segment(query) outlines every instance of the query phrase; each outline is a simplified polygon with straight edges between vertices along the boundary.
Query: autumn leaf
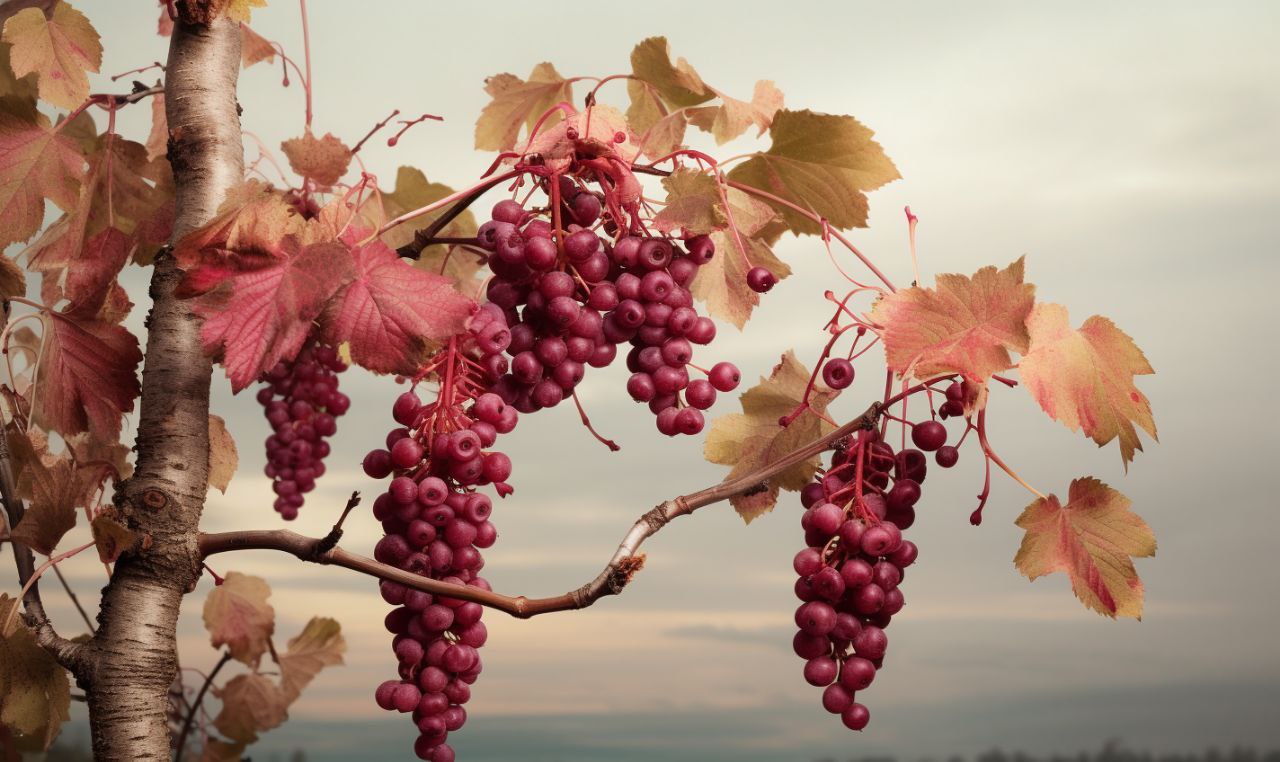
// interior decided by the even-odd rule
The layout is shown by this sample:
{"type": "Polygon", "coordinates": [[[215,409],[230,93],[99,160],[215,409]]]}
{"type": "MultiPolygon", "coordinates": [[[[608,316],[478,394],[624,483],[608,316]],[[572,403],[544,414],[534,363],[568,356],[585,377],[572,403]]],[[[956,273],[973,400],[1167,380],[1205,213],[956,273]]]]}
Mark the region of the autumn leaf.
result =
{"type": "Polygon", "coordinates": [[[227,18],[241,23],[246,25],[251,19],[252,8],[263,8],[267,6],[267,0],[223,0],[226,4],[224,12],[227,18]]]}
{"type": "Polygon", "coordinates": [[[45,216],[44,204],[47,199],[65,211],[77,203],[79,182],[85,160],[78,144],[71,138],[54,128],[46,116],[34,112],[30,120],[5,112],[0,112],[0,245],[27,240],[40,228],[45,216]]]}
{"type": "Polygon", "coordinates": [[[148,159],[153,160],[167,155],[169,135],[166,112],[166,102],[163,92],[151,96],[151,105],[152,121],[150,131],[145,145],[148,159]]]}
{"type": "Polygon", "coordinates": [[[229,572],[222,583],[210,592],[203,609],[203,619],[214,649],[226,645],[232,657],[250,666],[254,665],[267,649],[269,640],[274,631],[274,610],[267,602],[271,590],[262,578],[237,572],[229,572]]]}
{"type": "Polygon", "coordinates": [[[474,302],[458,293],[447,278],[415,268],[404,262],[389,248],[378,239],[363,245],[358,244],[360,231],[348,230],[355,274],[337,294],[325,310],[321,324],[326,341],[334,345],[349,342],[351,357],[362,367],[380,373],[413,373],[428,340],[445,337],[458,332],[474,308],[474,302]]]}
{"type": "Polygon", "coordinates": [[[701,129],[712,134],[719,146],[741,136],[753,125],[758,129],[757,138],[771,126],[775,114],[782,108],[784,101],[783,93],[770,80],[757,81],[751,102],[735,99],[721,92],[715,91],[721,100],[721,105],[695,108],[688,111],[688,120],[701,129]]]}
{"type": "Polygon", "coordinates": [[[544,128],[531,140],[517,149],[527,154],[540,157],[545,165],[555,171],[566,170],[578,153],[586,153],[598,157],[614,158],[630,164],[639,154],[624,116],[611,106],[597,104],[562,120],[552,127],[544,128]]]}
{"type": "Polygon", "coordinates": [[[241,762],[248,742],[229,742],[210,736],[206,742],[201,752],[200,762],[241,762]]]}
{"type": "Polygon", "coordinates": [[[279,656],[282,689],[287,703],[295,701],[304,689],[324,667],[343,664],[342,656],[346,650],[346,644],[341,632],[340,624],[336,620],[325,617],[313,617],[300,634],[289,641],[287,651],[279,656]]]}
{"type": "Polygon", "coordinates": [[[48,16],[39,8],[27,8],[10,17],[3,29],[3,40],[11,44],[10,61],[14,75],[20,77],[33,72],[38,76],[39,98],[57,107],[72,109],[80,105],[89,95],[89,84],[86,72],[97,72],[101,63],[102,49],[98,33],[83,14],[60,0],[48,16]]]}
{"type": "Polygon", "coordinates": [[[129,551],[142,538],[119,521],[119,516],[114,507],[108,505],[91,522],[91,531],[101,563],[114,563],[123,553],[129,551]]]}
{"type": "MultiPolygon", "coordinates": [[[[835,429],[834,425],[824,420],[826,408],[839,393],[817,382],[809,396],[808,409],[785,428],[779,425],[779,419],[792,413],[801,403],[811,374],[789,349],[767,378],[741,395],[742,413],[722,416],[713,421],[704,450],[707,461],[733,467],[725,481],[733,480],[766,466],[835,429]]],[[[792,466],[768,481],[760,492],[735,496],[729,500],[747,523],[772,509],[781,489],[797,491],[809,483],[820,464],[820,458],[816,456],[792,466]]]]}
{"type": "Polygon", "coordinates": [[[731,229],[713,232],[710,236],[717,249],[711,261],[699,268],[692,285],[692,294],[706,304],[711,316],[730,322],[741,330],[760,301],[760,295],[748,287],[746,275],[751,266],[766,266],[780,281],[791,274],[790,267],[773,255],[771,245],[781,229],[776,214],[769,205],[737,189],[729,188],[726,192],[728,206],[737,234],[731,229]]]}
{"type": "Polygon", "coordinates": [[[1157,435],[1149,401],[1134,385],[1134,376],[1155,373],[1142,352],[1126,334],[1107,318],[1095,315],[1087,319],[1079,329],[1071,329],[1066,307],[1051,303],[1036,304],[1026,321],[1031,347],[1018,365],[1025,386],[1048,414],[1074,431],[1081,430],[1101,447],[1118,437],[1125,467],[1142,448],[1134,423],[1140,426],[1154,439],[1157,435]]]}
{"type": "Polygon", "coordinates": [[[682,108],[697,105],[713,98],[715,94],[705,83],[689,63],[682,58],[672,65],[668,41],[661,36],[647,38],[636,45],[631,54],[632,73],[634,77],[653,86],[671,108],[682,108]]]}
{"type": "Polygon", "coordinates": [[[1067,505],[1062,506],[1055,495],[1033,501],[1017,519],[1016,524],[1025,530],[1025,536],[1013,563],[1030,580],[1058,571],[1067,572],[1076,596],[1089,608],[1111,617],[1128,616],[1141,619],[1144,590],[1131,558],[1155,556],[1156,540],[1149,526],[1129,509],[1131,500],[1093,477],[1084,477],[1070,483],[1067,505]]]}
{"type": "Polygon", "coordinates": [[[234,392],[248,386],[281,359],[294,357],[310,332],[312,321],[318,317],[332,295],[352,277],[352,258],[343,244],[332,242],[302,245],[292,236],[284,239],[279,257],[252,253],[225,255],[207,252],[198,268],[189,271],[178,291],[184,295],[205,292],[194,304],[194,311],[205,319],[200,333],[207,353],[220,356],[234,392]]]}
{"type": "MultiPolygon", "coordinates": [[[[116,279],[128,260],[133,244],[129,236],[115,227],[107,227],[86,241],[77,260],[67,268],[60,295],[70,301],[67,312],[94,314],[108,298],[111,287],[116,284],[116,279]]],[[[57,282],[46,280],[50,286],[57,282]]]]}
{"type": "Polygon", "coordinates": [[[242,68],[247,68],[261,61],[274,62],[276,51],[271,42],[255,32],[246,24],[242,22],[240,26],[241,38],[241,48],[242,68]]]}
{"type": "Polygon", "coordinates": [[[218,489],[225,494],[230,481],[238,466],[238,454],[234,439],[220,416],[209,414],[209,437],[210,447],[209,470],[209,485],[218,489]]]}
{"type": "Polygon", "coordinates": [[[39,368],[33,415],[37,425],[66,436],[87,432],[108,442],[115,442],[119,438],[122,416],[133,409],[134,400],[141,391],[136,371],[142,357],[136,337],[122,326],[95,319],[76,319],[64,313],[46,312],[44,344],[39,368]]]}
{"type": "MultiPolygon", "coordinates": [[[[70,689],[69,673],[57,663],[49,653],[37,643],[34,634],[20,621],[10,630],[0,633],[0,723],[17,735],[31,739],[42,749],[47,749],[69,717],[70,689]]],[[[18,602],[0,593],[0,611],[7,611],[18,602]]]]}
{"type": "Polygon", "coordinates": [[[129,446],[116,442],[109,442],[86,433],[63,438],[78,464],[85,466],[92,463],[101,464],[105,469],[109,463],[113,476],[117,481],[129,478],[133,472],[133,468],[128,459],[132,450],[129,446]]]}
{"type": "MultiPolygon", "coordinates": [[[[454,189],[442,183],[430,182],[422,171],[410,166],[400,166],[397,173],[393,192],[382,194],[383,209],[386,221],[402,214],[428,205],[454,194],[454,189]]],[[[415,236],[411,227],[426,227],[446,211],[442,209],[417,218],[414,226],[403,225],[393,228],[382,235],[382,239],[395,250],[411,242],[415,236]]],[[[476,235],[477,226],[473,213],[468,209],[463,211],[439,232],[441,236],[468,237],[476,235]]],[[[439,256],[447,248],[441,245],[433,245],[424,250],[423,255],[428,257],[439,256]]]]}
{"type": "Polygon", "coordinates": [[[889,367],[896,372],[924,379],[956,372],[975,382],[985,382],[991,375],[1014,366],[1009,351],[1026,352],[1029,338],[1025,323],[1034,303],[1034,285],[1024,282],[1024,258],[1020,258],[1001,271],[990,265],[981,269],[971,277],[957,274],[938,274],[936,288],[912,287],[885,295],[874,307],[871,317],[879,325],[889,367]]]}
{"type": "MultiPolygon", "coordinates": [[[[199,265],[208,252],[213,251],[262,254],[279,257],[284,256],[281,245],[287,236],[304,234],[305,221],[281,194],[266,184],[256,180],[248,180],[231,188],[215,216],[205,225],[183,237],[175,247],[174,255],[180,267],[189,272],[199,265]]],[[[199,292],[210,289],[188,282],[185,288],[199,292]]]]}
{"type": "Polygon", "coordinates": [[[65,533],[75,526],[77,517],[76,508],[85,502],[89,485],[68,458],[62,457],[48,467],[38,461],[28,463],[22,472],[18,486],[19,493],[30,500],[25,514],[10,533],[13,539],[45,555],[50,555],[65,533]]]}
{"type": "MultiPolygon", "coordinates": [[[[492,98],[482,111],[476,123],[475,134],[475,146],[477,150],[507,151],[516,145],[522,126],[531,131],[542,116],[560,102],[573,102],[572,85],[559,74],[552,64],[544,62],[534,67],[527,81],[506,72],[487,78],[484,89],[492,98]]],[[[544,128],[553,125],[562,117],[552,114],[543,123],[544,128]]]]}
{"type": "Polygon", "coordinates": [[[220,732],[233,740],[248,743],[256,740],[257,734],[278,726],[286,720],[288,703],[282,690],[275,682],[258,673],[239,674],[230,680],[220,690],[215,690],[215,694],[222,702],[221,710],[214,720],[214,725],[220,732]]]}
{"type": "Polygon", "coordinates": [[[0,255],[0,301],[6,301],[16,296],[24,296],[26,292],[26,286],[25,271],[10,258],[6,256],[0,255]]]}
{"type": "Polygon", "coordinates": [[[5,111],[11,111],[21,103],[22,108],[34,111],[37,94],[36,79],[34,75],[26,75],[22,77],[15,77],[11,66],[9,53],[10,47],[9,43],[0,41],[0,98],[4,99],[3,106],[5,111]]]}
{"type": "Polygon", "coordinates": [[[680,168],[661,180],[668,194],[665,207],[654,217],[653,224],[657,229],[666,234],[683,229],[692,234],[704,234],[723,228],[727,224],[724,207],[721,198],[719,184],[711,174],[688,168],[680,168]]]}
{"type": "MultiPolygon", "coordinates": [[[[852,117],[823,114],[808,110],[794,111],[784,109],[775,113],[770,129],[772,144],[768,150],[733,168],[728,175],[729,179],[770,193],[826,219],[831,226],[840,229],[866,226],[868,203],[865,193],[900,177],[896,168],[872,138],[873,132],[852,117]]],[[[776,204],[789,229],[798,234],[822,234],[822,225],[784,205],[776,204]]]]}
{"type": "Polygon", "coordinates": [[[313,181],[322,186],[330,186],[338,182],[346,172],[352,157],[350,149],[339,139],[328,132],[319,139],[308,129],[303,136],[284,141],[281,146],[294,172],[313,181]]]}

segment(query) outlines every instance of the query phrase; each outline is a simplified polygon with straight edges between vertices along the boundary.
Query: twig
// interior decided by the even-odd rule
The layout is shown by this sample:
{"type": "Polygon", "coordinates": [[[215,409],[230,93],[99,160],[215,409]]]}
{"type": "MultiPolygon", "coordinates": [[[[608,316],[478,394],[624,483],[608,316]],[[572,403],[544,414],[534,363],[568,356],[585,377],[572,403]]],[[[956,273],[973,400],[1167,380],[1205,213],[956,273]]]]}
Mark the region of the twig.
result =
{"type": "MultiPolygon", "coordinates": [[[[523,173],[523,170],[513,170],[492,177],[462,194],[455,194],[440,201],[454,199],[453,204],[429,224],[415,233],[415,240],[397,250],[399,256],[416,260],[432,239],[461,213],[492,188],[523,173]]],[[[430,212],[439,207],[440,202],[434,202],[428,206],[407,213],[385,224],[378,232],[381,234],[394,227],[416,217],[430,212]]]]}
{"type": "Polygon", "coordinates": [[[182,728],[178,737],[174,762],[181,762],[185,749],[186,740],[195,717],[209,688],[212,684],[213,680],[224,665],[231,660],[230,652],[223,652],[221,658],[208,674],[197,694],[184,721],[182,728]]]}
{"type": "Polygon", "coordinates": [[[342,526],[349,514],[361,501],[359,491],[353,491],[344,508],[339,518],[329,533],[318,542],[313,549],[313,554],[317,556],[322,555],[336,546],[343,534],[342,526]]]}
{"type": "Polygon", "coordinates": [[[58,566],[56,564],[53,569],[64,589],[87,626],[90,633],[92,634],[96,632],[94,625],[81,604],[76,594],[72,589],[58,566]]]}
{"type": "Polygon", "coordinates": [[[326,565],[335,565],[434,594],[476,602],[521,618],[552,612],[586,608],[601,597],[620,593],[643,563],[644,555],[637,553],[641,544],[673,519],[691,513],[700,508],[752,490],[793,465],[829,449],[858,429],[873,426],[882,408],[882,403],[873,403],[862,415],[773,463],[733,480],[666,501],[641,516],[631,528],[609,562],[595,579],[579,588],[557,596],[542,598],[514,597],[469,586],[449,583],[425,577],[349,552],[338,546],[318,555],[314,550],[325,539],[307,537],[285,530],[249,530],[200,535],[200,550],[204,556],[237,550],[266,549],[288,552],[303,560],[326,565]]]}

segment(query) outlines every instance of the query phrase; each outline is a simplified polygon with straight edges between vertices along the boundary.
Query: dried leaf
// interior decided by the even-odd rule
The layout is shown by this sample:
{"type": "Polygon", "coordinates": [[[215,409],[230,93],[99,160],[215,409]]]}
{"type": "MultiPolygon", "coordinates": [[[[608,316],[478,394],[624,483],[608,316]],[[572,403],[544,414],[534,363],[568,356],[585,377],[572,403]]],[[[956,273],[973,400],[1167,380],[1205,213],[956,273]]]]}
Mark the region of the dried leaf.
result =
{"type": "Polygon", "coordinates": [[[0,111],[0,246],[30,238],[40,227],[44,219],[46,198],[65,211],[76,205],[85,159],[77,142],[63,132],[56,130],[45,115],[34,112],[27,118],[0,111]]]}
{"type": "Polygon", "coordinates": [[[227,18],[241,23],[246,25],[251,19],[252,8],[263,8],[267,6],[267,0],[222,0],[227,3],[224,12],[227,18]]]}
{"type": "Polygon", "coordinates": [[[577,154],[583,153],[598,157],[615,158],[629,164],[638,156],[638,150],[625,118],[614,107],[598,104],[566,118],[553,126],[544,128],[531,140],[517,149],[523,153],[540,157],[549,168],[559,171],[567,168],[577,154]]]}
{"type": "Polygon", "coordinates": [[[10,17],[4,27],[3,40],[11,44],[10,61],[14,75],[20,77],[34,72],[37,76],[40,99],[58,107],[72,109],[80,105],[89,95],[89,84],[86,72],[98,72],[103,52],[99,35],[87,18],[65,2],[58,1],[48,16],[40,8],[27,8],[10,17]]]}
{"type": "MultiPolygon", "coordinates": [[[[552,64],[543,62],[534,68],[527,81],[506,72],[486,79],[485,89],[492,99],[478,118],[475,131],[475,147],[480,150],[499,151],[509,150],[516,145],[522,126],[531,131],[545,113],[562,101],[572,103],[572,85],[560,76],[552,64]]],[[[543,121],[543,128],[550,127],[563,117],[553,114],[543,121]]]]}
{"type": "Polygon", "coordinates": [[[286,701],[291,704],[316,675],[325,667],[343,664],[343,656],[347,647],[341,632],[341,626],[336,620],[325,617],[313,617],[300,634],[289,641],[287,651],[279,656],[282,688],[286,701]]]}
{"type": "MultiPolygon", "coordinates": [[[[47,749],[69,717],[70,683],[68,672],[58,664],[46,650],[38,645],[32,632],[21,623],[0,638],[0,723],[19,736],[28,738],[37,743],[41,749],[47,749]]],[[[12,599],[0,594],[0,610],[5,609],[12,599]]]]}
{"type": "Polygon", "coordinates": [[[0,301],[6,301],[15,296],[24,296],[26,292],[26,286],[25,271],[11,259],[7,256],[0,255],[0,301]]]}
{"type": "MultiPolygon", "coordinates": [[[[397,172],[394,192],[381,194],[386,219],[392,219],[410,211],[429,205],[453,194],[455,189],[442,183],[430,182],[421,170],[408,166],[400,166],[397,172]]],[[[419,217],[412,225],[400,225],[383,234],[382,238],[393,250],[412,242],[414,235],[413,229],[426,227],[446,211],[442,209],[419,217]]],[[[452,237],[467,237],[476,235],[477,226],[472,210],[466,209],[440,231],[440,235],[452,237]]],[[[440,257],[447,248],[441,244],[425,248],[422,258],[440,257]]]]}
{"type": "Polygon", "coordinates": [[[722,103],[718,106],[701,107],[688,110],[688,120],[699,128],[712,134],[719,146],[741,136],[753,125],[758,128],[757,137],[761,136],[771,125],[775,114],[783,107],[784,99],[783,93],[771,81],[761,80],[756,83],[752,100],[748,102],[735,99],[717,91],[722,103]]]}
{"type": "Polygon", "coordinates": [[[257,734],[278,726],[286,720],[288,703],[281,688],[268,678],[258,673],[247,673],[235,676],[215,693],[222,702],[222,708],[214,720],[214,726],[223,734],[236,741],[250,743],[257,739],[257,734]]]}
{"type": "Polygon", "coordinates": [[[274,62],[276,51],[270,41],[254,32],[246,23],[240,23],[241,39],[241,48],[242,68],[247,68],[261,61],[274,62]]]}
{"type": "Polygon", "coordinates": [[[284,141],[281,146],[294,172],[313,181],[322,186],[330,186],[338,182],[346,173],[352,157],[350,150],[340,139],[329,133],[317,139],[309,129],[301,137],[284,141]]]}
{"type": "Polygon", "coordinates": [[[1074,431],[1081,429],[1100,446],[1118,438],[1125,467],[1142,448],[1134,423],[1155,439],[1157,435],[1149,401],[1134,385],[1134,376],[1155,373],[1142,352],[1127,335],[1105,317],[1093,315],[1078,329],[1071,329],[1067,309],[1058,304],[1038,303],[1026,320],[1031,347],[1018,365],[1024,384],[1047,413],[1074,431]]]}
{"type": "Polygon", "coordinates": [[[238,454],[234,439],[226,427],[225,422],[220,416],[209,414],[209,440],[210,444],[209,485],[218,489],[225,494],[227,487],[238,466],[238,454]]]}
{"type": "MultiPolygon", "coordinates": [[[[741,395],[743,413],[721,416],[713,421],[704,450],[707,461],[733,467],[725,481],[738,478],[768,465],[833,430],[834,426],[824,420],[826,408],[839,393],[816,382],[809,398],[808,408],[785,428],[779,425],[779,419],[792,413],[800,404],[810,377],[809,371],[796,359],[794,352],[789,350],[767,378],[741,395]]],[[[798,491],[808,484],[821,463],[817,455],[789,468],[767,482],[758,493],[733,497],[730,501],[747,523],[773,509],[780,489],[798,491]]]]}
{"type": "Polygon", "coordinates": [[[163,93],[159,93],[151,97],[152,124],[145,145],[148,159],[153,160],[167,155],[169,135],[166,112],[166,101],[163,93]]]}
{"type": "Polygon", "coordinates": [[[1062,506],[1055,494],[1032,502],[1017,519],[1016,524],[1025,530],[1025,535],[1014,562],[1020,572],[1032,580],[1056,571],[1068,572],[1075,595],[1089,608],[1111,617],[1126,616],[1141,618],[1143,602],[1143,586],[1132,563],[1132,558],[1155,556],[1156,539],[1148,525],[1129,509],[1131,500],[1091,476],[1071,482],[1066,506],[1062,506]]]}
{"type": "Polygon", "coordinates": [[[237,572],[229,572],[222,583],[211,591],[204,605],[203,619],[214,649],[226,645],[232,657],[250,666],[254,665],[267,650],[269,640],[274,631],[274,609],[266,602],[272,591],[262,578],[237,572]]]}
{"type": "Polygon", "coordinates": [[[113,563],[124,553],[132,549],[141,539],[139,535],[120,523],[118,515],[113,507],[108,506],[91,521],[92,534],[100,560],[104,563],[113,563]]]}
{"type": "Polygon", "coordinates": [[[660,231],[666,234],[683,229],[691,234],[703,234],[722,229],[728,224],[718,182],[711,174],[688,168],[680,168],[661,181],[668,193],[666,206],[654,217],[653,224],[660,231]]]}
{"type": "Polygon", "coordinates": [[[726,193],[733,223],[737,230],[737,235],[730,229],[713,232],[711,238],[716,247],[716,253],[710,262],[700,268],[692,285],[692,294],[699,300],[705,303],[711,316],[730,322],[741,330],[760,301],[760,295],[748,287],[746,276],[749,266],[761,266],[770,270],[780,281],[791,274],[790,267],[773,255],[771,247],[779,232],[777,216],[769,205],[737,189],[729,188],[726,193]]]}
{"type": "Polygon", "coordinates": [[[636,45],[631,54],[633,76],[654,86],[668,105],[673,108],[682,108],[697,105],[713,98],[716,93],[704,83],[688,62],[681,57],[673,66],[667,39],[659,36],[647,38],[636,45]]]}

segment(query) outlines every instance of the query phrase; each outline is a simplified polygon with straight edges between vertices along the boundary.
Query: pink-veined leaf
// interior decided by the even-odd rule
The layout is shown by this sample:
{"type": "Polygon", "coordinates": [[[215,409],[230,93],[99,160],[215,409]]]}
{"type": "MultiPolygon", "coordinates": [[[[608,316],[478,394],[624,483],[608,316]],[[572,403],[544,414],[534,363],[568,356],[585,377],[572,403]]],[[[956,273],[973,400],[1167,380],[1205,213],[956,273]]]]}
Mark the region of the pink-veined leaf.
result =
{"type": "Polygon", "coordinates": [[[274,610],[267,600],[271,593],[269,585],[262,578],[234,571],[228,573],[222,582],[209,593],[203,608],[203,620],[214,648],[226,646],[232,657],[250,666],[255,665],[268,648],[268,643],[275,629],[274,610]]]}
{"type": "Polygon", "coordinates": [[[97,72],[101,63],[102,49],[98,33],[84,14],[60,0],[47,15],[41,8],[26,8],[13,15],[4,26],[3,40],[11,44],[10,61],[14,74],[19,77],[34,72],[37,76],[40,99],[58,107],[69,109],[79,106],[89,95],[89,84],[86,72],[97,72]]]}
{"type": "Polygon", "coordinates": [[[107,441],[116,442],[120,433],[122,416],[133,409],[134,400],[141,391],[136,371],[142,357],[137,338],[122,326],[93,317],[83,318],[66,313],[52,312],[47,314],[44,342],[35,388],[33,416],[37,425],[66,436],[86,431],[107,441]]]}
{"type": "Polygon", "coordinates": [[[45,214],[44,202],[46,198],[65,211],[76,205],[79,181],[85,161],[79,145],[63,132],[57,131],[45,115],[33,112],[30,120],[7,112],[0,112],[0,246],[30,238],[41,227],[45,214]]]}

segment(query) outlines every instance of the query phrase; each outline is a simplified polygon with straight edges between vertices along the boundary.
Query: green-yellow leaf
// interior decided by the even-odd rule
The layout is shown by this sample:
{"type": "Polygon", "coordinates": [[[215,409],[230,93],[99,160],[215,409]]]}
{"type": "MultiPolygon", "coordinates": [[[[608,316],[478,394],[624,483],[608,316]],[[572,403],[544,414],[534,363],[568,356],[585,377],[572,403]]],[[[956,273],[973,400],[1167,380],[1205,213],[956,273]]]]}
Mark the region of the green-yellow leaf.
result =
{"type": "Polygon", "coordinates": [[[749,288],[745,277],[751,265],[766,267],[781,281],[792,273],[790,267],[773,255],[771,247],[781,229],[777,216],[769,205],[737,189],[729,188],[727,193],[729,217],[737,230],[736,236],[732,228],[713,232],[711,238],[716,247],[716,253],[710,262],[700,268],[692,285],[693,296],[706,304],[711,316],[728,321],[740,329],[743,327],[760,301],[760,295],[749,288]]]}
{"type": "Polygon", "coordinates": [[[692,234],[705,234],[725,227],[727,223],[718,182],[711,174],[688,168],[679,168],[661,181],[668,194],[665,207],[653,218],[653,225],[662,232],[668,234],[682,229],[692,234]]]}
{"type": "Polygon", "coordinates": [[[3,29],[3,40],[11,45],[10,62],[14,76],[21,77],[34,72],[37,76],[39,98],[54,106],[69,109],[79,106],[89,95],[89,84],[86,72],[98,72],[103,52],[99,35],[87,18],[67,3],[59,0],[48,16],[39,8],[27,8],[10,17],[3,29]]]}
{"type": "MultiPolygon", "coordinates": [[[[394,191],[382,194],[382,203],[386,219],[393,219],[404,213],[429,205],[453,194],[455,189],[442,183],[430,182],[421,170],[410,166],[400,166],[397,172],[394,191]]],[[[394,227],[381,237],[393,250],[413,241],[414,230],[426,227],[447,210],[443,209],[420,216],[413,223],[394,227]]],[[[458,252],[450,258],[449,267],[444,274],[453,277],[461,286],[471,282],[480,264],[474,255],[458,252]]],[[[476,235],[477,226],[473,212],[467,208],[440,231],[440,235],[450,237],[468,237],[476,235]]],[[[433,245],[426,248],[418,261],[418,266],[433,272],[439,272],[441,262],[449,247],[442,245],[433,245]]]]}
{"type": "Polygon", "coordinates": [[[287,719],[287,701],[283,691],[274,681],[258,673],[245,673],[232,678],[220,690],[215,688],[215,694],[222,702],[222,707],[213,724],[221,733],[235,741],[250,743],[256,740],[258,733],[277,727],[287,719]]]}
{"type": "MultiPolygon", "coordinates": [[[[731,180],[763,190],[825,218],[831,226],[840,229],[866,226],[868,203],[865,193],[899,178],[898,170],[872,138],[873,132],[852,117],[782,109],[777,112],[770,128],[773,143],[768,150],[735,167],[728,175],[731,180]]],[[[779,203],[777,208],[791,230],[797,234],[820,234],[823,228],[817,222],[779,203]]]]}
{"type": "Polygon", "coordinates": [[[633,76],[654,86],[667,104],[674,108],[682,108],[697,105],[713,98],[715,94],[685,59],[680,58],[673,66],[668,43],[665,37],[658,36],[645,39],[636,45],[631,54],[633,76]]]}
{"type": "MultiPolygon", "coordinates": [[[[779,419],[792,413],[800,404],[810,377],[809,371],[797,360],[793,351],[788,350],[769,376],[741,395],[743,413],[722,416],[713,421],[704,450],[707,461],[733,467],[725,481],[738,478],[772,463],[833,430],[834,426],[823,419],[826,409],[839,393],[817,382],[809,396],[808,408],[785,428],[779,425],[779,419]]],[[[800,491],[810,480],[821,463],[817,455],[794,465],[768,481],[760,491],[731,498],[731,503],[747,523],[772,509],[781,489],[800,491]]]]}
{"type": "Polygon", "coordinates": [[[209,414],[209,439],[210,447],[209,470],[209,484],[225,494],[228,485],[238,466],[238,454],[234,439],[226,427],[225,422],[220,416],[209,414]]]}
{"type": "Polygon", "coordinates": [[[274,631],[274,609],[266,602],[271,593],[268,585],[262,578],[237,572],[228,572],[224,581],[210,592],[203,609],[203,619],[214,648],[227,647],[233,658],[251,666],[256,664],[268,647],[269,640],[274,631]]]}
{"type": "Polygon", "coordinates": [[[1110,617],[1128,616],[1141,619],[1144,590],[1131,558],[1155,556],[1156,540],[1150,527],[1130,509],[1131,501],[1121,493],[1092,477],[1073,480],[1069,488],[1067,505],[1063,506],[1055,495],[1033,501],[1016,520],[1017,525],[1025,530],[1025,536],[1013,563],[1030,580],[1058,571],[1067,572],[1076,596],[1089,608],[1110,617]]]}
{"type": "MultiPolygon", "coordinates": [[[[486,79],[485,89],[492,99],[478,118],[475,131],[475,147],[480,150],[499,151],[509,150],[516,145],[522,127],[532,130],[534,126],[545,113],[562,101],[572,103],[572,85],[559,74],[552,64],[544,62],[536,65],[527,81],[506,72],[486,79]]],[[[543,127],[551,126],[563,117],[553,113],[543,123],[543,127]]]]}
{"type": "Polygon", "coordinates": [[[282,689],[287,702],[291,703],[296,700],[303,690],[324,667],[342,664],[346,646],[339,623],[333,619],[325,617],[313,617],[300,634],[289,641],[287,651],[279,655],[282,689]]]}
{"type": "MultiPolygon", "coordinates": [[[[33,634],[25,625],[19,622],[6,633],[0,635],[0,723],[17,735],[35,742],[42,749],[48,748],[64,723],[69,719],[70,685],[68,673],[37,643],[33,634]]],[[[6,612],[18,602],[0,593],[0,612],[6,612]]]]}

